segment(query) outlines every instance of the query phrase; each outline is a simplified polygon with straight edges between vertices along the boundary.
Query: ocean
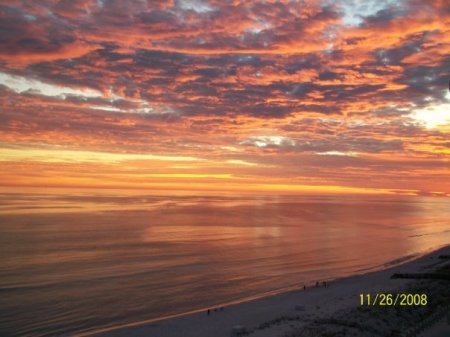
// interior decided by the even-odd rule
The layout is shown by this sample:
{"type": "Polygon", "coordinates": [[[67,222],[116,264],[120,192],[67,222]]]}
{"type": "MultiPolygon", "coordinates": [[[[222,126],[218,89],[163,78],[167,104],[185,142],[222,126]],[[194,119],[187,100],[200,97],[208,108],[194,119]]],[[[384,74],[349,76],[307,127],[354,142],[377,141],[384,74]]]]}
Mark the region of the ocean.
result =
{"type": "Polygon", "coordinates": [[[0,193],[0,336],[52,336],[91,332],[219,306],[312,285],[316,282],[384,268],[450,243],[450,202],[448,198],[408,196],[342,195],[194,195],[134,194],[112,191],[108,193],[79,192],[70,194],[54,193],[0,193]]]}

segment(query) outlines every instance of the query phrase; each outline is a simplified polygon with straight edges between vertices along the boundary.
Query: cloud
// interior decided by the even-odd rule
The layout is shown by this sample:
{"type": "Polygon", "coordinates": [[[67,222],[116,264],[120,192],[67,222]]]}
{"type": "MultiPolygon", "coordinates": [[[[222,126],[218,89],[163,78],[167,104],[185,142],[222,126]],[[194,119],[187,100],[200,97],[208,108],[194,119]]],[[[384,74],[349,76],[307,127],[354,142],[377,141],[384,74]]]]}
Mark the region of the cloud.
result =
{"type": "MultiPolygon", "coordinates": [[[[63,0],[10,2],[0,5],[0,144],[6,148],[18,146],[37,150],[60,146],[73,151],[83,151],[206,158],[209,166],[186,165],[196,174],[222,174],[225,168],[235,176],[250,179],[306,177],[313,183],[365,185],[368,179],[363,167],[370,164],[371,184],[378,187],[397,184],[422,190],[450,187],[446,185],[438,186],[432,181],[435,174],[441,177],[448,173],[440,165],[448,159],[448,91],[450,52],[450,6],[444,1],[371,1],[361,2],[350,0],[320,1],[242,1],[191,0],[187,1],[63,0]],[[395,170],[403,172],[402,177],[394,182],[395,170]],[[388,156],[401,158],[393,165],[388,156]],[[352,173],[344,179],[342,173],[345,169],[352,173]],[[270,170],[277,166],[275,178],[270,170]]],[[[63,154],[53,152],[48,156],[66,158],[63,154]]]]}
{"type": "Polygon", "coordinates": [[[206,1],[196,0],[176,0],[175,2],[175,6],[183,10],[192,10],[198,13],[204,13],[208,12],[213,11],[213,9],[206,1]]]}
{"type": "Polygon", "coordinates": [[[245,140],[241,142],[241,144],[246,145],[253,145],[255,146],[264,148],[265,147],[290,147],[295,145],[294,141],[288,138],[281,136],[256,136],[245,140]]]}
{"type": "Polygon", "coordinates": [[[372,0],[363,2],[352,0],[337,1],[339,7],[343,13],[342,19],[346,25],[357,26],[366,23],[373,23],[390,21],[394,18],[395,12],[401,11],[402,7],[406,5],[407,1],[388,0],[376,1],[372,0]]]}
{"type": "Polygon", "coordinates": [[[121,154],[117,153],[111,153],[87,151],[79,151],[55,149],[44,149],[36,150],[28,148],[10,148],[8,149],[3,149],[0,161],[30,161],[53,162],[65,162],[69,163],[84,162],[115,162],[123,162],[136,160],[159,161],[191,162],[205,160],[200,158],[181,156],[168,156],[148,154],[141,154],[125,153],[121,154]]]}
{"type": "Polygon", "coordinates": [[[17,93],[31,93],[41,95],[64,98],[67,96],[74,96],[84,98],[102,97],[102,94],[98,91],[85,88],[78,88],[78,89],[49,84],[38,80],[19,76],[16,76],[4,73],[0,73],[0,84],[5,86],[17,93]]]}
{"type": "Polygon", "coordinates": [[[317,152],[318,155],[335,156],[342,156],[355,157],[359,155],[355,152],[350,152],[332,151],[327,151],[325,152],[317,152]]]}

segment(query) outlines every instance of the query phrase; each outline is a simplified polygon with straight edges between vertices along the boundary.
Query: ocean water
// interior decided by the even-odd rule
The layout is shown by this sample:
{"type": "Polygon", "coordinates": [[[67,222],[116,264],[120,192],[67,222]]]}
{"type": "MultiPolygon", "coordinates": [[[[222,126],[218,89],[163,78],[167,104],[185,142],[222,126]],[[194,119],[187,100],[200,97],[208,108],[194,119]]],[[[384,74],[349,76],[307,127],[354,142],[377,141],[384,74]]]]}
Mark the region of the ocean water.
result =
{"type": "Polygon", "coordinates": [[[112,191],[110,195],[82,193],[65,194],[9,193],[0,194],[0,336],[50,336],[89,332],[212,307],[310,285],[318,281],[379,269],[438,247],[450,243],[450,203],[448,198],[373,196],[328,196],[220,195],[216,196],[120,194],[112,191]]]}

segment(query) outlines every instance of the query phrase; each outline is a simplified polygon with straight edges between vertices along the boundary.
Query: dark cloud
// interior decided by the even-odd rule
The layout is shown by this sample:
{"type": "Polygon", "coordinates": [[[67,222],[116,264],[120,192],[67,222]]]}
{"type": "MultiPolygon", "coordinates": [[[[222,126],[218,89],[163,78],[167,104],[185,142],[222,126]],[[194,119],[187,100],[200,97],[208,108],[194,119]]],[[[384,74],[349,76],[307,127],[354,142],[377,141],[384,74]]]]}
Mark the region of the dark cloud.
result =
{"type": "MultiPolygon", "coordinates": [[[[269,142],[263,147],[269,149],[276,149],[282,152],[307,152],[324,153],[336,151],[344,153],[349,152],[377,153],[384,152],[395,152],[403,149],[403,144],[401,140],[382,140],[373,138],[361,137],[357,138],[355,137],[339,136],[330,138],[325,136],[318,139],[298,139],[294,140],[284,139],[277,143],[269,142]]],[[[244,145],[262,146],[258,144],[259,137],[255,139],[250,139],[243,142],[244,145]]],[[[264,138],[262,140],[264,143],[264,138]]]]}
{"type": "Polygon", "coordinates": [[[439,65],[434,67],[428,66],[418,66],[406,68],[401,77],[396,82],[408,85],[409,91],[415,95],[417,101],[422,100],[427,97],[433,97],[442,101],[446,94],[445,89],[448,84],[450,71],[448,67],[450,61],[449,57],[439,65]]]}
{"type": "Polygon", "coordinates": [[[364,18],[364,20],[360,26],[363,27],[377,26],[381,26],[388,24],[398,18],[406,14],[407,9],[397,6],[379,10],[374,15],[370,15],[364,18]]]}
{"type": "Polygon", "coordinates": [[[375,50],[374,54],[376,59],[380,65],[383,64],[385,65],[390,64],[397,65],[401,63],[403,59],[416,53],[420,52],[421,49],[424,42],[421,38],[418,39],[414,37],[408,38],[404,40],[406,40],[405,44],[389,49],[379,49],[375,50]]]}
{"type": "Polygon", "coordinates": [[[339,74],[334,72],[328,71],[324,71],[319,74],[319,80],[331,80],[342,79],[342,75],[339,74]]]}
{"type": "Polygon", "coordinates": [[[160,23],[165,24],[176,25],[177,21],[175,14],[171,12],[167,11],[158,10],[154,10],[152,11],[139,14],[138,16],[141,21],[146,24],[158,24],[160,23]]]}

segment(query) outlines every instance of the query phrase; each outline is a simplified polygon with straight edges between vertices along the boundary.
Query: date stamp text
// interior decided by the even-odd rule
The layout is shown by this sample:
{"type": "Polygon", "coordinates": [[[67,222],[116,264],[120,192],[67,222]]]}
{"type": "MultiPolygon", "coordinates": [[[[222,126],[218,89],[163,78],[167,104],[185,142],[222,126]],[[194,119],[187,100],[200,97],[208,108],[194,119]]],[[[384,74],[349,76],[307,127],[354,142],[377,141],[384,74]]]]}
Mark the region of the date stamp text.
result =
{"type": "Polygon", "coordinates": [[[420,294],[400,293],[396,294],[386,293],[378,293],[374,294],[366,293],[364,294],[360,294],[360,305],[363,306],[426,306],[428,301],[427,294],[420,294]]]}

